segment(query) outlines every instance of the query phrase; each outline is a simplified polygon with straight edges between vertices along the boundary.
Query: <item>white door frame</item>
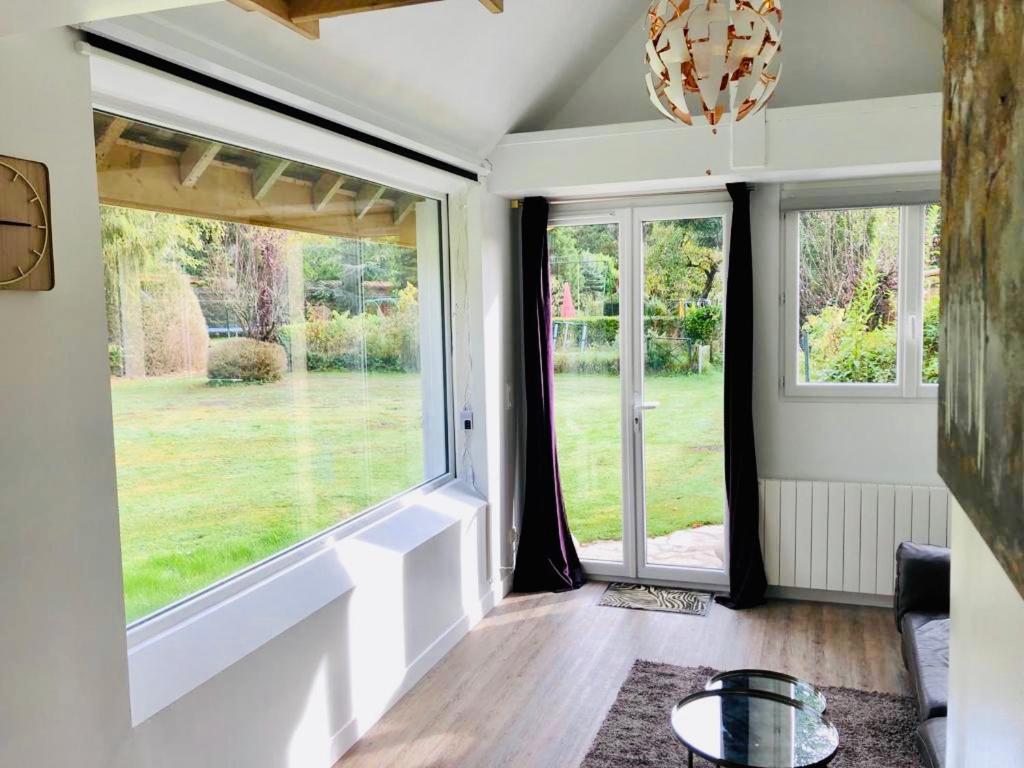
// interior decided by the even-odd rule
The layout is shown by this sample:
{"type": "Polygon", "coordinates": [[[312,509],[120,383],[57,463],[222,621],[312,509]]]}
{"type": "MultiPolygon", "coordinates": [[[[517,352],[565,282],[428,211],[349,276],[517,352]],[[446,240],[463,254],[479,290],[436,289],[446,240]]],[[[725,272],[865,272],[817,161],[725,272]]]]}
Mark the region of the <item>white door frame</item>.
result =
{"type": "Polygon", "coordinates": [[[575,226],[616,223],[619,231],[620,320],[619,325],[622,532],[623,562],[583,560],[585,570],[591,577],[720,589],[728,584],[728,548],[724,571],[646,563],[646,528],[643,430],[644,412],[636,407],[643,390],[645,355],[643,340],[643,289],[644,285],[642,227],[644,221],[723,217],[724,235],[723,275],[727,274],[732,205],[726,193],[675,196],[656,206],[642,200],[593,205],[585,203],[554,207],[548,226],[575,226]]]}
{"type": "MultiPolygon", "coordinates": [[[[724,551],[724,567],[722,571],[710,569],[647,563],[646,555],[647,529],[644,448],[644,426],[646,411],[643,406],[645,359],[643,328],[644,269],[643,224],[650,221],[713,218],[723,218],[723,287],[727,281],[732,207],[727,198],[723,201],[639,207],[633,207],[632,244],[633,256],[630,260],[630,292],[625,311],[631,319],[630,342],[624,346],[631,348],[631,419],[633,476],[635,484],[633,492],[635,521],[633,525],[636,550],[632,559],[637,564],[636,577],[643,581],[654,581],[713,587],[728,587],[728,546],[724,551]]],[[[725,536],[728,541],[728,514],[724,516],[726,528],[725,536]]]]}
{"type": "Polygon", "coordinates": [[[635,576],[637,569],[635,555],[637,548],[634,503],[633,461],[627,459],[632,452],[630,406],[633,395],[628,372],[632,370],[631,354],[625,330],[630,321],[624,298],[627,290],[625,283],[631,257],[633,236],[632,230],[633,218],[630,208],[608,208],[594,211],[555,211],[549,217],[549,227],[617,224],[618,228],[619,273],[620,277],[619,336],[620,436],[622,527],[622,546],[623,558],[622,562],[591,560],[583,561],[586,572],[593,577],[622,579],[635,576]]]}

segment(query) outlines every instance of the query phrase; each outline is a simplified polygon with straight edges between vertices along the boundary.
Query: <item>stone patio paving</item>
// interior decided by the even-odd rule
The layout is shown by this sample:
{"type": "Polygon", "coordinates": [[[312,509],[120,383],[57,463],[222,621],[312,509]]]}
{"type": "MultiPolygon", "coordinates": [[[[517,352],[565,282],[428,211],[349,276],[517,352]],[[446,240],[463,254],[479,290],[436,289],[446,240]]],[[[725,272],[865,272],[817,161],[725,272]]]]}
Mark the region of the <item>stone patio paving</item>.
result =
{"type": "MultiPolygon", "coordinates": [[[[677,531],[665,536],[653,538],[648,541],[648,562],[652,564],[671,565],[682,565],[694,567],[720,569],[724,568],[724,525],[710,525],[677,531]]],[[[576,542],[577,550],[581,559],[613,561],[622,561],[622,541],[598,541],[583,545],[576,542]]]]}

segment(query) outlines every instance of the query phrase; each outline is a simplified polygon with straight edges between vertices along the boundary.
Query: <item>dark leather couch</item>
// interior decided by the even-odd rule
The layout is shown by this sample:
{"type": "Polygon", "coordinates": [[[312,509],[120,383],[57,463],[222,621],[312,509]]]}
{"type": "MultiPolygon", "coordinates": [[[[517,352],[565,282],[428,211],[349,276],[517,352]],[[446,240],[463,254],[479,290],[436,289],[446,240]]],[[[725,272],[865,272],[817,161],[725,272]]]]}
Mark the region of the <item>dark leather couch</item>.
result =
{"type": "Polygon", "coordinates": [[[944,768],[946,761],[945,755],[949,660],[949,620],[950,554],[949,549],[906,542],[900,545],[896,557],[897,573],[895,601],[896,622],[902,637],[902,651],[917,702],[920,725],[917,732],[918,747],[925,768],[944,768]]]}

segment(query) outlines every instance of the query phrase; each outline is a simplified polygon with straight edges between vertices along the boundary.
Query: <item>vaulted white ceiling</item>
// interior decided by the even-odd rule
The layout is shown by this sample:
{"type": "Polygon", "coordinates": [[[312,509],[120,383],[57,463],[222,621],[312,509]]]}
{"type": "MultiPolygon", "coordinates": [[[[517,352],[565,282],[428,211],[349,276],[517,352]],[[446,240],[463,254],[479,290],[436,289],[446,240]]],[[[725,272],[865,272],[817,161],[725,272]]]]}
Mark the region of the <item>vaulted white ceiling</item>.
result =
{"type": "MultiPolygon", "coordinates": [[[[268,85],[299,103],[320,105],[465,160],[479,161],[507,132],[656,119],[643,85],[644,16],[649,0],[506,0],[504,14],[488,14],[477,0],[446,1],[325,20],[321,24],[321,40],[313,43],[258,15],[247,14],[226,3],[135,16],[97,25],[96,30],[215,74],[234,73],[268,85]]],[[[784,73],[772,105],[783,106],[939,91],[942,79],[941,0],[785,0],[784,73]]]]}
{"type": "MultiPolygon", "coordinates": [[[[941,91],[943,74],[941,19],[941,0],[784,0],[782,78],[769,105],[783,107],[935,92],[941,91]]],[[[519,127],[525,130],[575,127],[653,119],[657,117],[642,81],[647,71],[642,53],[646,32],[639,18],[586,80],[580,83],[562,109],[540,121],[524,120],[519,127]]]]}
{"type": "Polygon", "coordinates": [[[0,37],[15,34],[90,21],[179,7],[215,2],[217,0],[1,0],[0,5],[0,37]]]}
{"type": "Polygon", "coordinates": [[[255,13],[246,13],[226,3],[141,16],[97,26],[97,30],[191,63],[200,60],[247,75],[301,97],[446,151],[479,160],[513,127],[534,115],[551,113],[569,97],[572,87],[583,80],[621,36],[623,29],[642,14],[648,0],[507,0],[503,14],[489,14],[477,0],[450,0],[322,20],[320,41],[311,42],[255,13]]]}

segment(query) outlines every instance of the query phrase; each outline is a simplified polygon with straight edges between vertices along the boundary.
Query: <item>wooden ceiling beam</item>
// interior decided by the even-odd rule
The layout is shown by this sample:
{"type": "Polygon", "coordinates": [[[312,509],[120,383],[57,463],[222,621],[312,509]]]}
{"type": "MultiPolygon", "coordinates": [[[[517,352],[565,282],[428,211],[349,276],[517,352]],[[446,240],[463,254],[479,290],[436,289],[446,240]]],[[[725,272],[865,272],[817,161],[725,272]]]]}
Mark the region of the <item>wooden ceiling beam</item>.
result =
{"type": "Polygon", "coordinates": [[[290,161],[277,158],[267,158],[259,163],[252,173],[252,182],[253,196],[255,200],[263,200],[290,164],[290,161]]]}
{"type": "Polygon", "coordinates": [[[437,0],[290,0],[291,11],[290,16],[293,22],[311,22],[321,19],[376,10],[382,10],[439,1],[437,0]]]}
{"type": "Polygon", "coordinates": [[[310,40],[319,40],[319,24],[316,19],[306,20],[297,20],[292,17],[292,8],[289,0],[229,0],[235,5],[247,11],[255,11],[289,28],[310,40]]]}
{"type": "Polygon", "coordinates": [[[485,6],[491,13],[498,14],[503,13],[504,7],[504,0],[480,0],[481,4],[485,6]]]}
{"type": "Polygon", "coordinates": [[[193,141],[182,154],[179,161],[180,175],[182,186],[190,188],[195,186],[197,182],[213,161],[222,147],[221,143],[213,142],[193,141]]]}
{"type": "Polygon", "coordinates": [[[110,153],[122,135],[131,125],[133,121],[120,117],[115,117],[102,133],[96,140],[96,162],[98,167],[102,166],[110,153]]]}

